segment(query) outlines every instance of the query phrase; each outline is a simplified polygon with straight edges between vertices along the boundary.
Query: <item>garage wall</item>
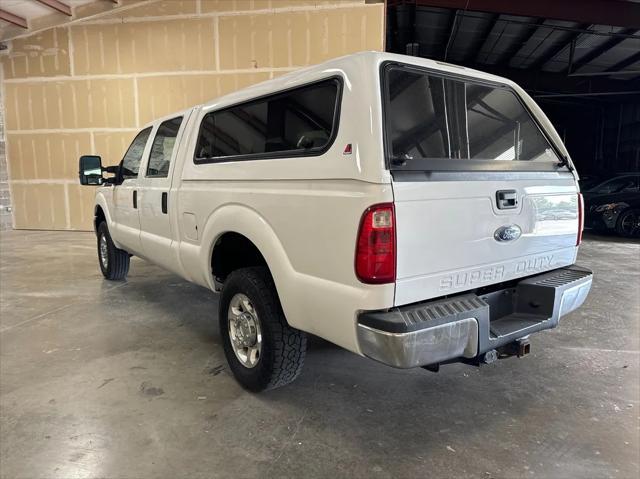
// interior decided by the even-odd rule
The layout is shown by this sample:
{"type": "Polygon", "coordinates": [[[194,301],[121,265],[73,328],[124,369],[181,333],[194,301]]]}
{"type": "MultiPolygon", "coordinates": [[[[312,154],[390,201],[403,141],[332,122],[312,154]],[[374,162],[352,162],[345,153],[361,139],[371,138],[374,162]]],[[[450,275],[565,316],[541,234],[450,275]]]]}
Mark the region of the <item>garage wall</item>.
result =
{"type": "Polygon", "coordinates": [[[383,50],[383,3],[337,0],[162,0],[141,3],[10,41],[8,54],[1,55],[3,79],[9,183],[12,196],[14,227],[20,229],[91,229],[93,189],[77,184],[77,161],[81,154],[95,153],[101,155],[105,164],[117,164],[137,130],[145,123],[155,118],[307,65],[345,54],[363,50],[383,50]]]}
{"type": "Polygon", "coordinates": [[[0,230],[5,230],[10,229],[12,225],[10,192],[9,189],[6,156],[6,149],[4,133],[3,97],[0,89],[0,230]]]}

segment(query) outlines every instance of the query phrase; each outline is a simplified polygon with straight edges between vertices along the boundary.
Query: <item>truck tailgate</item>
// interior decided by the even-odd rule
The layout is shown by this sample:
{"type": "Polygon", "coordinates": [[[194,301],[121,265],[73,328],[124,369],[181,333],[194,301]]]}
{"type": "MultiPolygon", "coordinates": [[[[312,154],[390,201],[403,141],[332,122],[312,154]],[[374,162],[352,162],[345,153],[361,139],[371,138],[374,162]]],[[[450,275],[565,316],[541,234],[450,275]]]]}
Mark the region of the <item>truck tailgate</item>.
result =
{"type": "Polygon", "coordinates": [[[535,179],[454,181],[410,180],[394,181],[393,186],[396,213],[397,243],[397,274],[395,304],[402,305],[485,286],[573,264],[577,253],[576,243],[579,226],[577,190],[573,178],[568,175],[553,179],[535,179]],[[502,197],[515,197],[515,205],[505,209],[499,209],[498,191],[502,197]]]}

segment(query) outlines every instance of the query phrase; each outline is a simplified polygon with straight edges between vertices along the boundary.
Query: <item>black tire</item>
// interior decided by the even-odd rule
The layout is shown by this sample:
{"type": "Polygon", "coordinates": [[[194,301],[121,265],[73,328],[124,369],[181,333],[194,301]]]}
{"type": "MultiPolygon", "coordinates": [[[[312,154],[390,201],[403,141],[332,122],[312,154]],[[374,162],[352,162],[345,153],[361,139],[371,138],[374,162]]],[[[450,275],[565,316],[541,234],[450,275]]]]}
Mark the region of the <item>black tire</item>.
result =
{"type": "Polygon", "coordinates": [[[289,326],[283,312],[272,277],[266,267],[250,267],[236,270],[229,275],[224,284],[219,305],[219,321],[225,356],[237,381],[246,389],[255,392],[276,388],[290,383],[298,377],[303,366],[307,343],[306,334],[289,326]],[[250,302],[258,321],[262,340],[255,365],[248,367],[241,362],[234,351],[230,334],[230,304],[237,295],[246,296],[250,302]]]}
{"type": "Polygon", "coordinates": [[[117,248],[112,241],[106,222],[101,222],[97,230],[97,239],[98,259],[101,271],[104,277],[109,280],[121,280],[126,278],[129,269],[130,261],[130,255],[125,251],[117,248]],[[104,241],[106,248],[106,262],[101,254],[101,241],[104,241]]]}
{"type": "Polygon", "coordinates": [[[616,231],[620,236],[631,238],[640,237],[640,209],[635,208],[631,208],[621,212],[616,223],[616,231]]]}

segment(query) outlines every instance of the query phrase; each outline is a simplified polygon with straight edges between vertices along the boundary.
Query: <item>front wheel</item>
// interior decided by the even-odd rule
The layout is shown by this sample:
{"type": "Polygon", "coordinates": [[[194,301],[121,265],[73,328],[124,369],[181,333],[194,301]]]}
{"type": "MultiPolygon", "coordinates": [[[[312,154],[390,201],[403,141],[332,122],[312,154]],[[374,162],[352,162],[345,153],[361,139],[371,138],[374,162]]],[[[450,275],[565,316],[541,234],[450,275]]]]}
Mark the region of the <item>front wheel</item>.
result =
{"type": "Polygon", "coordinates": [[[631,238],[632,237],[640,237],[640,209],[633,208],[625,210],[621,213],[616,223],[616,232],[622,236],[631,238]]]}
{"type": "Polygon", "coordinates": [[[297,378],[302,368],[306,351],[306,334],[289,326],[286,320],[278,298],[276,289],[268,269],[264,267],[241,268],[231,273],[225,282],[220,301],[219,314],[220,331],[226,358],[235,377],[244,388],[256,392],[279,387],[288,384],[297,378]]]}
{"type": "Polygon", "coordinates": [[[98,227],[97,232],[97,243],[99,264],[102,273],[105,278],[109,280],[120,280],[125,278],[129,270],[130,258],[129,254],[125,251],[120,249],[115,246],[111,238],[106,222],[102,221],[98,227]]]}

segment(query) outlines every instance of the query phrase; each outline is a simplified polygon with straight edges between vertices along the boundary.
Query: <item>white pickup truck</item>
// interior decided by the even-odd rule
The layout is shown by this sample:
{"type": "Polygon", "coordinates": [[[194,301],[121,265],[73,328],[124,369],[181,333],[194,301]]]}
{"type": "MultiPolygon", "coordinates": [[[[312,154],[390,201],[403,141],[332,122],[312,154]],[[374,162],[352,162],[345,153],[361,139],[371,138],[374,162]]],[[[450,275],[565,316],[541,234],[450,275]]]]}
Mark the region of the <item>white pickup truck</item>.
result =
{"type": "Polygon", "coordinates": [[[527,354],[529,334],[557,326],[559,318],[581,306],[591,288],[592,272],[574,265],[582,233],[583,209],[576,174],[562,141],[539,107],[520,87],[506,79],[437,61],[366,51],[300,70],[152,122],[139,131],[118,167],[103,168],[99,156],[83,156],[80,161],[80,183],[96,186],[95,221],[100,269],[108,280],[122,280],[128,273],[130,255],[146,259],[192,282],[220,293],[219,322],[226,357],[237,380],[253,392],[288,384],[300,374],[306,348],[306,333],[317,335],[348,350],[398,368],[423,367],[434,370],[446,362],[488,363],[502,356],[527,354]]]}

